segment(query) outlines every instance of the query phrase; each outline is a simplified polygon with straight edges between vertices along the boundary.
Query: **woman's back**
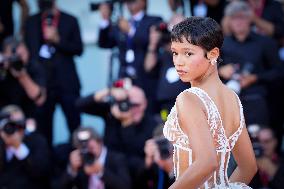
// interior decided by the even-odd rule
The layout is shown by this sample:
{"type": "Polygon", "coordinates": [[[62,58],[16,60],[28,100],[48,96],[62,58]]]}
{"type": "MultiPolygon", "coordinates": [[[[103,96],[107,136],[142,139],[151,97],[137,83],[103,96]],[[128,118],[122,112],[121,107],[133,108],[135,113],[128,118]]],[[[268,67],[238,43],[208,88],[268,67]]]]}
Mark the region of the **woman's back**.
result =
{"type": "MultiPolygon", "coordinates": [[[[241,183],[230,183],[227,174],[228,163],[230,158],[230,154],[241,133],[244,126],[244,119],[242,111],[242,106],[236,94],[235,94],[224,86],[221,90],[212,91],[212,98],[203,90],[197,87],[193,87],[184,91],[197,96],[202,103],[200,104],[204,110],[215,148],[218,161],[218,166],[216,170],[204,183],[203,188],[250,188],[241,183]]],[[[177,109],[175,104],[164,127],[164,134],[169,140],[173,142],[174,148],[174,155],[175,173],[177,180],[185,171],[195,160],[195,152],[191,146],[190,139],[183,131],[179,124],[177,109]]]]}

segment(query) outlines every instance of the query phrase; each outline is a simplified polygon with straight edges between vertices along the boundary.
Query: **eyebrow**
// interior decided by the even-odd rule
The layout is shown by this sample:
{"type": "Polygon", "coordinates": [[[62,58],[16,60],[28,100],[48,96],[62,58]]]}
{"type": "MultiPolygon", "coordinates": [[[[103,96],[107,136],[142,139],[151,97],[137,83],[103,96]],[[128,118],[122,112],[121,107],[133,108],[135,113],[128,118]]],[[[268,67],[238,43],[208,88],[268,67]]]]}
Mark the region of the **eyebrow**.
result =
{"type": "MultiPolygon", "coordinates": [[[[190,48],[180,48],[183,50],[187,50],[194,51],[194,49],[190,48]]],[[[171,48],[171,50],[177,50],[175,48],[171,48]]]]}

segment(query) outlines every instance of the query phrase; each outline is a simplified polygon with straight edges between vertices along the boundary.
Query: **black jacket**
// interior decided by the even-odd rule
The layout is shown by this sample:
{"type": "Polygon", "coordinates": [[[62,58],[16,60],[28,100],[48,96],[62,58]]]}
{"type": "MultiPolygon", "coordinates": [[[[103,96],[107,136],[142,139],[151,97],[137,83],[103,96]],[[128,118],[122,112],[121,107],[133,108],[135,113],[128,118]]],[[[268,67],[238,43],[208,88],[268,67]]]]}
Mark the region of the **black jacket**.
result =
{"type": "Polygon", "coordinates": [[[98,43],[100,47],[105,48],[111,48],[116,46],[119,50],[120,72],[119,77],[131,77],[134,79],[134,83],[139,86],[143,88],[145,92],[147,97],[153,98],[155,95],[155,88],[157,84],[157,78],[153,77],[145,72],[144,67],[144,59],[147,51],[149,40],[150,27],[162,21],[163,20],[159,17],[144,15],[141,21],[138,22],[135,34],[132,38],[132,43],[131,47],[134,51],[135,59],[131,65],[135,68],[136,72],[136,76],[132,76],[127,73],[126,69],[130,64],[126,62],[125,58],[127,50],[129,49],[129,41],[127,35],[121,31],[118,26],[110,25],[109,27],[100,30],[98,43]]]}
{"type": "Polygon", "coordinates": [[[28,148],[30,152],[28,156],[24,160],[19,160],[14,157],[11,161],[7,162],[6,157],[6,150],[4,142],[0,138],[0,189],[33,189],[44,188],[42,189],[48,188],[48,180],[50,164],[49,161],[49,155],[47,143],[45,139],[40,135],[36,133],[32,133],[24,138],[24,143],[28,148]]]}
{"type": "Polygon", "coordinates": [[[25,41],[30,52],[31,58],[33,61],[42,62],[42,65],[47,73],[45,75],[47,78],[47,87],[50,88],[51,86],[56,88],[59,92],[63,92],[67,93],[78,92],[80,88],[80,84],[73,58],[76,55],[81,55],[83,49],[82,42],[80,34],[79,26],[76,18],[61,11],[60,14],[58,26],[58,30],[60,38],[59,44],[53,44],[56,50],[55,54],[53,56],[49,62],[43,62],[39,56],[39,51],[43,43],[44,45],[43,38],[41,20],[41,14],[37,14],[28,18],[28,19],[25,25],[25,41]]]}
{"type": "MultiPolygon", "coordinates": [[[[103,183],[104,181],[105,189],[129,189],[130,187],[130,178],[126,163],[126,160],[125,160],[123,155],[108,150],[107,153],[102,179],[103,183]]],[[[75,187],[77,188],[84,189],[88,189],[89,177],[85,174],[83,170],[81,170],[76,177],[73,177],[66,172],[65,172],[61,178],[60,183],[60,189],[70,189],[75,187]]]]}

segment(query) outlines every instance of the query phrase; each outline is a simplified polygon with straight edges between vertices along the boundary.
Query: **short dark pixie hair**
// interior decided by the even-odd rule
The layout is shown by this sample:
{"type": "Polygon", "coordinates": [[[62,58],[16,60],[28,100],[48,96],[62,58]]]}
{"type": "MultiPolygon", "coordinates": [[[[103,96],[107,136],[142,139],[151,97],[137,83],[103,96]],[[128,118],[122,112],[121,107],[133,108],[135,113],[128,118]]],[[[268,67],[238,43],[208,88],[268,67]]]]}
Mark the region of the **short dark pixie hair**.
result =
{"type": "Polygon", "coordinates": [[[182,42],[184,37],[190,44],[196,45],[201,47],[207,52],[211,50],[216,47],[220,49],[222,48],[224,38],[223,35],[222,30],[220,26],[214,19],[207,17],[194,17],[194,16],[188,18],[177,24],[173,27],[171,34],[171,41],[174,42],[182,42]]]}

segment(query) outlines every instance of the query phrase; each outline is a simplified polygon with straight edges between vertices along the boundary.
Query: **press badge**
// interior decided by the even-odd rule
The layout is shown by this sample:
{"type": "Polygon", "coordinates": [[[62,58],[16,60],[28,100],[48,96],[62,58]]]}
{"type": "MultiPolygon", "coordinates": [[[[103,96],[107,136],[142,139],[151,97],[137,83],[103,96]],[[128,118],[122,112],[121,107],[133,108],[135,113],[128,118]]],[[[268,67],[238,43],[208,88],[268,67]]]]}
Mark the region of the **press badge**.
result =
{"type": "Polygon", "coordinates": [[[39,54],[39,56],[46,59],[50,59],[51,58],[51,54],[49,50],[49,47],[45,44],[43,44],[40,49],[39,54]]]}
{"type": "Polygon", "coordinates": [[[46,59],[50,59],[55,52],[55,48],[51,46],[46,45],[48,44],[43,44],[40,49],[39,52],[39,56],[46,59]]]}
{"type": "Polygon", "coordinates": [[[173,67],[172,67],[168,69],[166,73],[166,78],[168,82],[169,83],[173,83],[178,81],[179,79],[178,73],[177,72],[175,68],[173,67]]]}
{"type": "Polygon", "coordinates": [[[126,52],[125,59],[127,63],[131,63],[134,62],[135,57],[134,52],[132,49],[128,49],[126,52]]]}
{"type": "Polygon", "coordinates": [[[199,4],[194,6],[193,10],[194,16],[205,17],[207,14],[207,5],[206,7],[205,3],[199,3],[199,4]]]}

